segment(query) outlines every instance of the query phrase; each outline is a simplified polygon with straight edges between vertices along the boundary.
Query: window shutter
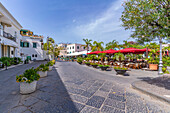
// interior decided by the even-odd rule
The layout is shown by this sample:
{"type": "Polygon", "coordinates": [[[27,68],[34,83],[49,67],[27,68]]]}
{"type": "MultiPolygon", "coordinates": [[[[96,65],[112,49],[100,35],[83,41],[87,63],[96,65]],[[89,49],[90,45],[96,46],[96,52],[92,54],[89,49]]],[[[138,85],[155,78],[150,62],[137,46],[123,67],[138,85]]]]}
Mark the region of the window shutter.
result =
{"type": "Polygon", "coordinates": [[[20,41],[20,47],[23,47],[23,42],[20,41]]]}
{"type": "Polygon", "coordinates": [[[29,47],[29,43],[27,41],[27,47],[29,47]]]}

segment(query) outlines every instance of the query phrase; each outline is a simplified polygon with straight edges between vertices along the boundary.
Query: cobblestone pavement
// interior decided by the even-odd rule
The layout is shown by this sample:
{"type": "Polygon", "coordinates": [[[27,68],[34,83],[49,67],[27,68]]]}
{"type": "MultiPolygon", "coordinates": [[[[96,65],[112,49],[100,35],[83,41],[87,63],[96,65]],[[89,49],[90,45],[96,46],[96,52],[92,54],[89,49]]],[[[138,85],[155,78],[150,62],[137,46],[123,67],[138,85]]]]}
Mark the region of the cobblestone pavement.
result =
{"type": "MultiPolygon", "coordinates": [[[[68,62],[57,62],[55,66],[52,71],[48,72],[48,76],[39,80],[36,92],[28,95],[23,95],[19,94],[19,85],[15,85],[13,90],[7,91],[4,86],[2,90],[9,92],[10,96],[9,94],[5,99],[0,98],[0,113],[8,113],[6,112],[15,113],[58,113],[78,113],[76,112],[85,113],[133,113],[131,112],[137,113],[141,112],[142,113],[166,113],[170,110],[170,106],[164,103],[159,102],[150,100],[151,99],[141,97],[135,92],[124,85],[121,85],[127,80],[121,77],[119,82],[117,82],[119,78],[113,76],[111,77],[102,73],[89,69],[84,66],[81,66],[76,63],[68,62]],[[121,80],[122,83],[119,83],[121,80]]],[[[15,80],[9,81],[14,84],[15,80]]],[[[5,87],[10,89],[10,85],[5,87]]],[[[1,71],[0,74],[1,76],[1,71]]]]}

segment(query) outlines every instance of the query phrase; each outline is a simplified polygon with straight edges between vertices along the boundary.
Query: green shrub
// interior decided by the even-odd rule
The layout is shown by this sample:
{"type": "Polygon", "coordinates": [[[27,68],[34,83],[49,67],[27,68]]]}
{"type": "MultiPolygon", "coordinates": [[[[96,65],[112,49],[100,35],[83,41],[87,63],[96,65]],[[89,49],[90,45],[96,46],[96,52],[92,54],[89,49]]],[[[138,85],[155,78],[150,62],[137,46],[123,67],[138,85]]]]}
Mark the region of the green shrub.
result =
{"type": "Polygon", "coordinates": [[[90,65],[94,65],[95,66],[99,64],[95,63],[90,63],[90,65]]]}
{"type": "Polygon", "coordinates": [[[119,67],[114,67],[114,69],[121,70],[127,70],[127,68],[123,67],[121,67],[117,66],[119,67]]]}
{"type": "Polygon", "coordinates": [[[39,67],[38,66],[36,70],[39,71],[41,71],[46,72],[44,71],[49,71],[49,67],[43,64],[42,63],[39,67]]]}
{"type": "Polygon", "coordinates": [[[19,82],[23,82],[30,83],[34,81],[38,81],[40,77],[40,76],[41,75],[37,74],[37,70],[35,69],[33,69],[33,66],[32,68],[25,71],[22,75],[16,76],[16,81],[19,82]]]}
{"type": "Polygon", "coordinates": [[[85,62],[86,65],[90,65],[90,62],[85,62]]]}

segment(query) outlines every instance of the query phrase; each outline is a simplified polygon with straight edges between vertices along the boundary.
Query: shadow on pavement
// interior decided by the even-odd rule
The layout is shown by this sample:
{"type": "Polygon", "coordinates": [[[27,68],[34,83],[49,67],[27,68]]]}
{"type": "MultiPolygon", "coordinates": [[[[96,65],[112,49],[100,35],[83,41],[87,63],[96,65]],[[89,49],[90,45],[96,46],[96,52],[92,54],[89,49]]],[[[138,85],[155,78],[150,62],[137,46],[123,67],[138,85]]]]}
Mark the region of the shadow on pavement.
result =
{"type": "Polygon", "coordinates": [[[48,113],[56,112],[60,112],[58,113],[64,112],[75,113],[79,112],[79,111],[76,106],[78,103],[73,102],[67,90],[58,73],[56,69],[54,67],[53,70],[49,72],[48,71],[48,76],[44,78],[40,78],[39,82],[38,80],[38,84],[37,91],[34,93],[30,95],[36,98],[41,100],[40,101],[33,105],[29,107],[31,111],[36,112],[43,113],[50,112],[48,113]]]}
{"type": "Polygon", "coordinates": [[[138,79],[142,79],[140,80],[147,82],[148,84],[155,85],[159,87],[162,87],[166,89],[170,90],[170,77],[166,76],[163,76],[155,78],[147,77],[138,77],[138,79]]]}

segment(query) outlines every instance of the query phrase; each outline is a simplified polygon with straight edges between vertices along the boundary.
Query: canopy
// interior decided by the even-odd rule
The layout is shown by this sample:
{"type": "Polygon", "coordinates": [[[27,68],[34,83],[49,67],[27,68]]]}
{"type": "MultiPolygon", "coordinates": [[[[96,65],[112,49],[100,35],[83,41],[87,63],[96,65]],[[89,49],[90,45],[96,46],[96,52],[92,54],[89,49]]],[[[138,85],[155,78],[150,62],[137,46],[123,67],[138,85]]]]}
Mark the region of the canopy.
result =
{"type": "MultiPolygon", "coordinates": [[[[77,52],[65,55],[68,56],[73,56],[86,55],[87,53],[87,51],[80,51],[82,52],[77,52]]],[[[89,50],[88,52],[90,52],[89,50]]]]}
{"type": "Polygon", "coordinates": [[[109,50],[103,51],[103,53],[110,54],[116,53],[118,51],[111,49],[109,50]]]}
{"type": "MultiPolygon", "coordinates": [[[[138,54],[142,54],[148,50],[146,49],[148,48],[143,49],[129,48],[124,48],[126,49],[118,50],[118,52],[126,54],[129,53],[138,54]]],[[[148,49],[149,52],[151,50],[149,49],[148,49]]]]}
{"type": "Polygon", "coordinates": [[[93,51],[95,52],[86,53],[89,54],[96,54],[103,53],[103,51],[93,51]]]}

